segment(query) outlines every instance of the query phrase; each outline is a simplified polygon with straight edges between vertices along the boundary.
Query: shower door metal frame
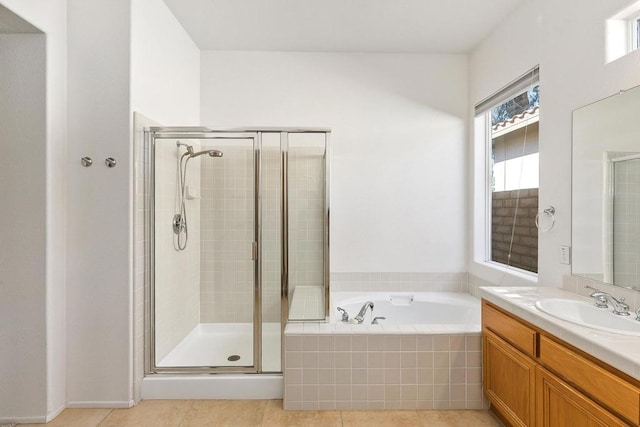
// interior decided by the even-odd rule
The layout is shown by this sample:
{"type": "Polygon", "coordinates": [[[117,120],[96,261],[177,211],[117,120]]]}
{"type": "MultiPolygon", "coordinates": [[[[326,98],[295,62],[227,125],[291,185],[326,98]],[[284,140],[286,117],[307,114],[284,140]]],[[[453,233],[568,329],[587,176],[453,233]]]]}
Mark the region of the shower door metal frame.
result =
{"type": "Polygon", "coordinates": [[[146,263],[145,290],[147,294],[146,303],[145,330],[147,331],[146,344],[149,352],[145,358],[145,374],[178,374],[182,373],[197,374],[226,373],[261,373],[262,357],[262,312],[261,295],[262,291],[261,280],[261,234],[262,228],[260,186],[261,164],[261,135],[255,131],[213,131],[207,128],[191,127],[152,127],[145,130],[145,148],[147,159],[145,174],[146,180],[146,193],[145,208],[148,213],[145,217],[146,263]],[[253,321],[253,364],[245,366],[204,366],[160,367],[156,365],[155,348],[155,192],[155,144],[157,139],[208,140],[252,140],[253,169],[254,173],[254,241],[257,251],[257,255],[254,260],[254,298],[253,321]]]}
{"type": "MultiPolygon", "coordinates": [[[[610,199],[608,202],[611,217],[609,223],[605,225],[613,239],[615,235],[615,224],[614,217],[616,210],[616,168],[617,164],[636,160],[640,160],[640,154],[636,153],[614,158],[608,160],[608,169],[609,179],[608,188],[605,189],[609,195],[610,199]]],[[[612,239],[610,252],[606,250],[608,245],[605,244],[605,252],[610,259],[611,265],[610,278],[609,276],[610,283],[615,283],[616,271],[616,256],[615,258],[616,248],[615,241],[612,239]]],[[[618,283],[619,286],[627,288],[634,289],[634,285],[618,283]]]]}
{"type": "MultiPolygon", "coordinates": [[[[280,133],[280,145],[281,155],[280,159],[281,171],[281,209],[282,213],[281,222],[281,300],[282,307],[281,316],[282,331],[284,336],[284,327],[287,322],[328,322],[330,315],[330,260],[329,256],[330,236],[330,140],[331,130],[322,128],[299,129],[295,128],[285,128],[272,131],[280,133]],[[323,214],[324,222],[323,269],[324,303],[324,319],[289,319],[289,212],[288,208],[289,202],[289,173],[288,169],[289,161],[289,134],[324,134],[324,160],[323,164],[324,180],[323,184],[324,194],[324,210],[323,214]]],[[[284,341],[282,347],[282,355],[284,355],[284,341]]]]}
{"type": "MultiPolygon", "coordinates": [[[[330,261],[329,256],[330,216],[330,140],[331,128],[252,128],[212,129],[204,127],[152,127],[145,130],[146,179],[145,188],[145,208],[148,212],[145,216],[146,263],[145,268],[145,308],[147,313],[145,317],[146,345],[148,352],[145,362],[145,374],[186,374],[241,373],[262,373],[262,199],[262,185],[261,181],[262,159],[262,134],[279,134],[281,155],[281,201],[282,205],[281,234],[281,372],[284,368],[284,330],[289,319],[289,281],[288,270],[289,266],[288,241],[288,170],[289,134],[323,134],[325,143],[324,166],[324,243],[323,247],[324,295],[324,319],[313,319],[308,322],[319,322],[328,321],[330,313],[330,261]],[[157,367],[155,363],[155,312],[154,297],[155,275],[155,248],[154,244],[155,216],[154,206],[155,176],[155,139],[186,139],[253,139],[254,175],[255,242],[257,246],[257,255],[254,267],[254,318],[253,327],[254,349],[254,362],[252,366],[157,367]]],[[[277,372],[267,372],[264,374],[273,374],[277,372]]]]}

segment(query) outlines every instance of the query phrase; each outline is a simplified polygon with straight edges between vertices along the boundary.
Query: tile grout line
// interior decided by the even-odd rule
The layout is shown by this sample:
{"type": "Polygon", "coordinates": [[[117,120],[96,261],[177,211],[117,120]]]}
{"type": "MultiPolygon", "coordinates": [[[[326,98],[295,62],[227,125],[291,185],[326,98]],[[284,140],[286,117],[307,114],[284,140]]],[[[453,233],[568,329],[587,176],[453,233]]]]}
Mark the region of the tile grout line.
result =
{"type": "Polygon", "coordinates": [[[101,420],[97,422],[96,426],[94,427],[99,427],[100,424],[113,412],[113,408],[110,408],[109,410],[101,420]]]}
{"type": "Polygon", "coordinates": [[[180,422],[177,426],[178,427],[179,427],[183,426],[188,414],[192,411],[194,406],[197,399],[188,399],[191,403],[189,407],[185,412],[180,422]]]}

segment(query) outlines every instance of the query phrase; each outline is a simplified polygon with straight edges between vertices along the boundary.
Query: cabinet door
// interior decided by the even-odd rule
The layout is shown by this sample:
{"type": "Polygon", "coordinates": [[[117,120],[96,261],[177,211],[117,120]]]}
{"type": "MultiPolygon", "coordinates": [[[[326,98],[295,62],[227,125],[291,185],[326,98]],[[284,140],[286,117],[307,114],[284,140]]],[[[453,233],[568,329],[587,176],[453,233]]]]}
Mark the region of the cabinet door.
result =
{"type": "Polygon", "coordinates": [[[537,413],[536,417],[538,427],[563,427],[570,426],[593,427],[607,427],[624,426],[628,425],[568,385],[543,368],[537,366],[536,381],[537,386],[536,401],[537,413]]]}
{"type": "Polygon", "coordinates": [[[484,393],[499,414],[512,426],[534,426],[535,382],[535,363],[502,339],[490,331],[485,331],[483,335],[483,361],[484,393]]]}

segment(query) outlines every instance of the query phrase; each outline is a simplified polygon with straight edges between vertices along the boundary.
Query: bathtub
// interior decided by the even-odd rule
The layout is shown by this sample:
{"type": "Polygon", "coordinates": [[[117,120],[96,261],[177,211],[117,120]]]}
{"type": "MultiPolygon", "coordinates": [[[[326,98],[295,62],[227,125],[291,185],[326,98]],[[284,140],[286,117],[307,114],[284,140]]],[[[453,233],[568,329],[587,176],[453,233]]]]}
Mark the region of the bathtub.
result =
{"type": "Polygon", "coordinates": [[[362,325],[370,325],[375,317],[385,317],[377,322],[381,325],[429,325],[433,327],[440,325],[452,327],[456,326],[468,332],[479,331],[481,320],[480,300],[468,294],[449,292],[336,292],[331,294],[331,314],[330,319],[332,323],[342,323],[342,316],[337,307],[346,310],[353,325],[353,318],[357,315],[364,304],[369,301],[374,303],[373,312],[368,308],[362,325]]]}
{"type": "Polygon", "coordinates": [[[288,410],[375,410],[488,409],[488,403],[482,394],[482,349],[480,300],[468,294],[451,292],[332,292],[330,303],[331,312],[329,322],[316,324],[288,324],[285,329],[284,396],[284,408],[288,410]],[[352,320],[368,300],[374,303],[373,314],[368,309],[362,324],[342,322],[337,307],[345,308],[352,320]],[[386,317],[377,324],[371,324],[373,317],[386,317]]]}

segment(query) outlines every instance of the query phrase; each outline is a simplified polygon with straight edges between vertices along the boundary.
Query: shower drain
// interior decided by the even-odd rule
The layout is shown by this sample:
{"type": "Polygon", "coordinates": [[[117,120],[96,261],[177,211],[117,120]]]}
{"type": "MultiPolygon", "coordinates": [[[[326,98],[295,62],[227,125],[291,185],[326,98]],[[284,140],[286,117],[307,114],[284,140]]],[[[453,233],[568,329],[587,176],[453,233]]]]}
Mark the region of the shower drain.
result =
{"type": "Polygon", "coordinates": [[[227,358],[228,360],[229,361],[234,362],[240,360],[240,356],[238,355],[232,355],[227,358]]]}

